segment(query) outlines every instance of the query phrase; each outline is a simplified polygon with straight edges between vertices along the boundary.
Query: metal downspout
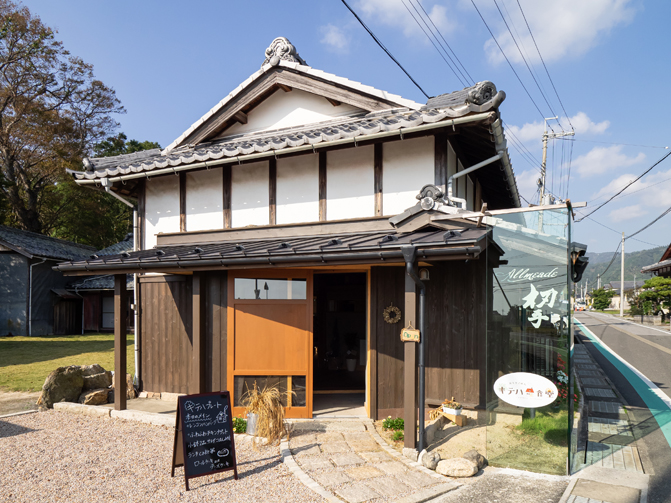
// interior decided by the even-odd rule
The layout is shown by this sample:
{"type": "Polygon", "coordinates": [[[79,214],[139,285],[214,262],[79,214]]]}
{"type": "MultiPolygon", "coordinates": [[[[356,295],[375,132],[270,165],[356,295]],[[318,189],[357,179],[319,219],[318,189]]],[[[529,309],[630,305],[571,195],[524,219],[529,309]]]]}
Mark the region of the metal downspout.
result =
{"type": "Polygon", "coordinates": [[[416,250],[415,246],[403,246],[401,249],[405,260],[407,273],[419,288],[419,310],[418,321],[420,336],[418,360],[419,414],[419,441],[418,450],[420,453],[424,450],[425,398],[425,340],[426,336],[425,327],[425,285],[420,279],[415,271],[415,266],[416,250]]]}

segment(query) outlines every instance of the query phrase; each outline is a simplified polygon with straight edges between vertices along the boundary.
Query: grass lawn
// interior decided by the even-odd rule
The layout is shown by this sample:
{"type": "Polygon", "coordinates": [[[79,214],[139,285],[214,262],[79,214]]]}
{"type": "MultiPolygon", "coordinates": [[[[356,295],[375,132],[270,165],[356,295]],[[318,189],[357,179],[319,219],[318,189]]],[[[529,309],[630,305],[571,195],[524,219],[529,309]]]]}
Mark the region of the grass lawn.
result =
{"type": "MultiPolygon", "coordinates": [[[[87,335],[29,337],[0,337],[0,390],[11,391],[39,391],[49,373],[55,369],[62,366],[99,364],[106,370],[114,370],[114,345],[113,334],[93,334],[87,335]]],[[[134,373],[134,334],[127,334],[127,368],[129,373],[134,373]]]]}

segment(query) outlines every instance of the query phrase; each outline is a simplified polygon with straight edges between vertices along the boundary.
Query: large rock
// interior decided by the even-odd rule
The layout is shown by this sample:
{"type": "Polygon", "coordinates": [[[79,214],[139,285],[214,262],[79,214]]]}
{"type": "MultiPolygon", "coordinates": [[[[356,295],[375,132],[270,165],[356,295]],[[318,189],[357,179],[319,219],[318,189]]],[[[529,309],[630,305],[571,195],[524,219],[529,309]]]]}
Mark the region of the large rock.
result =
{"type": "Polygon", "coordinates": [[[471,450],[464,454],[462,457],[469,460],[476,464],[479,470],[488,465],[488,462],[486,458],[475,450],[471,450]]]}
{"type": "Polygon", "coordinates": [[[83,386],[83,381],[82,370],[80,366],[71,366],[67,367],[60,367],[50,373],[44,383],[41,395],[37,402],[40,406],[48,408],[53,408],[53,404],[63,401],[70,402],[76,402],[81,394],[83,386]]]}
{"type": "Polygon", "coordinates": [[[478,472],[478,468],[476,464],[469,460],[464,458],[453,458],[451,459],[443,460],[438,463],[436,468],[436,472],[445,476],[462,478],[463,477],[470,477],[474,475],[478,472]]]}
{"type": "Polygon", "coordinates": [[[80,367],[82,372],[82,376],[90,376],[102,373],[106,372],[105,371],[105,370],[101,365],[97,364],[92,364],[94,365],[83,365],[80,367]]]}
{"type": "Polygon", "coordinates": [[[434,471],[441,460],[440,454],[434,451],[432,452],[427,452],[425,449],[420,455],[419,459],[423,466],[434,471]]]}
{"type": "MultiPolygon", "coordinates": [[[[136,398],[136,394],[132,378],[130,374],[126,374],[126,397],[127,399],[131,399],[136,398]]],[[[112,383],[111,385],[112,389],[116,388],[112,379],[112,383]]]]}
{"type": "Polygon", "coordinates": [[[108,395],[111,391],[107,388],[103,388],[99,389],[96,389],[83,392],[80,396],[78,401],[82,404],[87,405],[100,405],[108,403],[108,395]]]}
{"type": "Polygon", "coordinates": [[[108,388],[112,383],[111,372],[101,372],[101,373],[90,375],[85,375],[83,378],[84,382],[83,387],[84,390],[92,390],[102,388],[108,388]]]}

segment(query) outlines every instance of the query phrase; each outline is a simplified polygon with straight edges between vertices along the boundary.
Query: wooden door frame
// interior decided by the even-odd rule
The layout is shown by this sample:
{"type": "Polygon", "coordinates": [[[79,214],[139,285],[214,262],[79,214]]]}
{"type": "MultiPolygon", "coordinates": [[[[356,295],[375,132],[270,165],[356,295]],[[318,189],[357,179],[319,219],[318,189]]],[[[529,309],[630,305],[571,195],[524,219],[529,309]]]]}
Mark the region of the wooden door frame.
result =
{"type": "Polygon", "coordinates": [[[313,271],[309,269],[250,269],[248,270],[230,270],[228,276],[227,335],[227,388],[231,395],[233,414],[240,415],[244,413],[244,408],[235,406],[235,392],[234,379],[236,375],[259,376],[290,376],[302,375],[302,371],[283,371],[258,369],[253,371],[243,371],[239,373],[234,369],[235,361],[235,318],[236,304],[254,304],[258,303],[286,305],[306,304],[306,309],[308,340],[306,351],[306,357],[307,367],[305,376],[306,380],[306,407],[285,407],[285,415],[289,418],[312,418],[313,380],[313,360],[312,356],[313,340],[313,271]],[[306,279],[306,300],[261,300],[261,302],[251,299],[236,301],[234,293],[235,278],[297,278],[306,279]]]}

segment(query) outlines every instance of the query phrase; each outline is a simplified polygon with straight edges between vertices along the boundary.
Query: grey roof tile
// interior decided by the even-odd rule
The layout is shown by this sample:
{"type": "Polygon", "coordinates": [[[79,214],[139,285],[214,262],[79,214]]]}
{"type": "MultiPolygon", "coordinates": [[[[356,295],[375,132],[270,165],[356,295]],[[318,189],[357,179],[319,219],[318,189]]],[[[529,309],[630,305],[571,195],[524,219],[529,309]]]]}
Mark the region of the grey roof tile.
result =
{"type": "Polygon", "coordinates": [[[0,226],[0,241],[21,253],[26,255],[64,260],[70,260],[88,257],[91,253],[95,251],[94,247],[78,244],[73,242],[50,237],[40,234],[4,226],[0,226]]]}

